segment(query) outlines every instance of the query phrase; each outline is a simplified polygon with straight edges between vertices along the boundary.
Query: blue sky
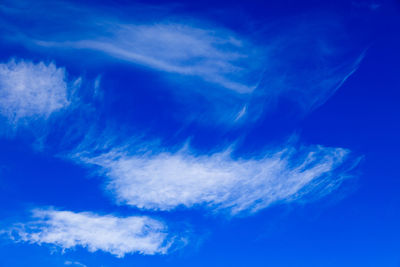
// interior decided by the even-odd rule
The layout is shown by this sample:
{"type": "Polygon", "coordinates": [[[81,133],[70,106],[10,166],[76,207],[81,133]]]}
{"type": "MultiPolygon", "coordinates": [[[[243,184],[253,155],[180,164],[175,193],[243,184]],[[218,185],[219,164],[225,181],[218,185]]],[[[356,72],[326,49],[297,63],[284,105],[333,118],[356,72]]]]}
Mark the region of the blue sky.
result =
{"type": "Polygon", "coordinates": [[[400,125],[399,91],[400,3],[396,1],[176,1],[5,1],[0,2],[0,266],[275,266],[400,266],[400,206],[398,161],[400,125]]]}

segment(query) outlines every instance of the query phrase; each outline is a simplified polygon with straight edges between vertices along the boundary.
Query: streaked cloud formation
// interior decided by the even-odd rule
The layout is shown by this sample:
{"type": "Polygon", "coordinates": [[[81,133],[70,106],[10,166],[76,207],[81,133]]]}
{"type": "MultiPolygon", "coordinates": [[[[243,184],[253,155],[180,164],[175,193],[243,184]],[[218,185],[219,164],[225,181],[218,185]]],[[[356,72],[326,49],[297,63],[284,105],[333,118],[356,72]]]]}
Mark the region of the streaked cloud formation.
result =
{"type": "Polygon", "coordinates": [[[279,22],[279,30],[275,30],[277,22],[253,28],[250,22],[243,26],[244,31],[236,31],[201,16],[190,18],[176,13],[173,7],[164,6],[157,9],[151,6],[139,5],[126,5],[128,11],[138,16],[121,16],[120,11],[112,10],[105,11],[100,7],[91,7],[69,3],[61,2],[53,5],[42,3],[38,9],[35,3],[9,4],[7,8],[0,9],[4,16],[6,23],[11,18],[10,24],[18,29],[17,15],[21,16],[37,23],[58,25],[44,32],[38,29],[26,30],[18,30],[18,34],[5,40],[24,44],[31,49],[51,49],[73,57],[76,51],[81,50],[86,51],[88,58],[98,59],[94,52],[150,69],[163,72],[166,79],[173,82],[168,87],[176,93],[178,99],[185,99],[181,104],[185,106],[190,118],[202,117],[205,109],[208,113],[207,118],[201,122],[214,122],[228,124],[258,120],[263,111],[271,109],[282,99],[289,99],[300,113],[306,113],[322,104],[356,71],[361,60],[364,47],[359,45],[355,37],[348,35],[341,18],[316,16],[296,17],[289,17],[279,22]],[[208,100],[207,109],[192,104],[201,102],[203,96],[208,100]],[[50,15],[41,13],[43,9],[51,10],[50,15]],[[71,17],[80,17],[79,21],[72,20],[71,17]],[[173,14],[165,17],[165,12],[173,14]],[[193,103],[187,99],[194,99],[193,103]]]}
{"type": "Polygon", "coordinates": [[[66,107],[70,104],[69,95],[69,85],[66,78],[66,73],[63,68],[59,68],[53,63],[45,63],[41,62],[37,63],[21,60],[12,60],[8,62],[0,64],[0,113],[7,118],[10,122],[15,123],[25,118],[31,119],[38,118],[48,118],[54,112],[66,107]]]}
{"type": "Polygon", "coordinates": [[[69,211],[60,211],[48,209],[37,209],[33,211],[33,220],[29,222],[17,225],[10,231],[12,236],[15,240],[35,244],[49,244],[57,246],[63,249],[69,249],[78,246],[86,248],[92,253],[99,250],[110,253],[118,257],[122,257],[126,254],[133,253],[147,254],[149,255],[166,253],[170,245],[167,239],[166,226],[161,222],[145,216],[117,217],[112,215],[99,215],[89,212],[76,213],[69,211]]]}
{"type": "Polygon", "coordinates": [[[108,178],[108,184],[107,189],[114,193],[118,202],[146,209],[163,210],[170,210],[179,206],[192,207],[198,205],[205,205],[215,209],[229,209],[234,214],[244,211],[255,212],[277,202],[291,201],[301,197],[303,193],[310,192],[317,188],[320,190],[318,194],[334,189],[342,182],[343,175],[334,171],[348,158],[348,151],[340,148],[326,148],[318,146],[316,147],[304,147],[298,150],[290,148],[258,158],[248,159],[233,159],[229,151],[207,155],[196,156],[186,151],[181,151],[174,153],[152,153],[136,155],[131,155],[125,151],[117,149],[95,156],[81,154],[76,156],[81,162],[100,166],[102,171],[108,178]]]}
{"type": "Polygon", "coordinates": [[[97,36],[93,39],[85,39],[84,35],[79,37],[83,40],[60,42],[37,41],[36,43],[44,46],[65,47],[96,50],[105,53],[114,57],[163,71],[185,75],[197,76],[209,82],[215,83],[223,87],[242,93],[250,93],[256,88],[262,74],[261,68],[262,56],[256,47],[244,39],[240,39],[227,29],[205,28],[183,24],[163,22],[147,24],[104,23],[98,30],[97,36]]]}

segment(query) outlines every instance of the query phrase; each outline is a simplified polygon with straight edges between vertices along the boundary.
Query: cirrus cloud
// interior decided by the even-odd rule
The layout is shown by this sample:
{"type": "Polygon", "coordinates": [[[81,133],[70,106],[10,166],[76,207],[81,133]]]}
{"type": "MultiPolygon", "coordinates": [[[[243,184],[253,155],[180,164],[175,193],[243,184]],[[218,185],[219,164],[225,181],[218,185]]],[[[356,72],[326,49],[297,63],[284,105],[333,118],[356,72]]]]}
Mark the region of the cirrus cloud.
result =
{"type": "Polygon", "coordinates": [[[10,60],[9,62],[0,64],[0,114],[6,117],[10,122],[15,123],[23,119],[48,118],[51,114],[60,110],[66,107],[70,104],[69,96],[69,92],[71,84],[68,83],[65,70],[56,66],[54,63],[43,63],[45,62],[34,63],[30,61],[18,60],[10,60]]]}
{"type": "Polygon", "coordinates": [[[320,146],[314,147],[304,147],[297,150],[293,148],[287,148],[281,151],[265,153],[264,157],[245,159],[234,159],[229,151],[205,155],[195,155],[184,150],[173,153],[162,152],[156,153],[133,154],[123,149],[114,149],[98,155],[82,152],[73,156],[78,162],[100,167],[100,173],[107,177],[107,189],[113,193],[117,202],[145,209],[160,210],[170,210],[180,206],[191,207],[198,205],[204,205],[214,209],[228,209],[233,214],[244,212],[255,212],[278,202],[287,202],[299,199],[308,192],[313,191],[320,196],[333,190],[342,182],[345,177],[344,173],[336,172],[349,157],[349,151],[341,148],[328,148],[320,146]]]}
{"type": "Polygon", "coordinates": [[[37,209],[33,211],[33,220],[29,222],[17,224],[9,231],[10,235],[15,241],[26,242],[33,244],[50,244],[60,247],[64,250],[73,248],[79,246],[86,248],[91,252],[100,250],[114,255],[120,257],[130,253],[137,253],[150,255],[157,254],[165,254],[168,250],[171,243],[168,239],[167,228],[163,222],[144,216],[117,217],[112,215],[100,215],[90,212],[82,212],[78,213],[69,211],[61,211],[49,209],[37,209]]]}

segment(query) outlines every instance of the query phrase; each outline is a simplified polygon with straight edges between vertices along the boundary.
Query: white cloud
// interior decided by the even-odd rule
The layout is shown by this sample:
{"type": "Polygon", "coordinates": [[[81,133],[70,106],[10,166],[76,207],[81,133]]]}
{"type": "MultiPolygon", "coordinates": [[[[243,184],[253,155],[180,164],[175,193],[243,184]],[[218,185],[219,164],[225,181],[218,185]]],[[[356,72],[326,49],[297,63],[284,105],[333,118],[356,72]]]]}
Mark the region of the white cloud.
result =
{"type": "MultiPolygon", "coordinates": [[[[17,29],[17,34],[10,34],[4,41],[23,43],[30,48],[58,51],[62,55],[76,56],[76,49],[95,51],[104,55],[166,73],[165,78],[174,82],[173,90],[181,104],[185,105],[185,119],[199,121],[207,124],[211,122],[224,123],[241,123],[257,120],[266,111],[272,109],[282,101],[289,100],[291,105],[300,113],[306,113],[323,104],[357,69],[361,59],[360,54],[365,46],[360,37],[349,32],[351,21],[344,17],[338,17],[327,10],[327,17],[312,13],[275,20],[269,20],[265,23],[249,20],[240,28],[230,29],[213,16],[213,22],[204,14],[200,17],[189,17],[185,14],[180,14],[170,5],[156,7],[147,5],[127,4],[122,10],[107,6],[97,6],[77,5],[62,3],[52,6],[40,1],[17,4],[10,2],[4,10],[0,9],[10,29],[17,29]],[[45,25],[56,23],[55,30],[47,27],[45,31],[37,28],[29,29],[19,27],[16,21],[22,17],[26,20],[45,25]],[[198,104],[205,100],[207,104],[206,109],[198,104]],[[182,79],[182,77],[196,77],[197,79],[182,79]],[[241,113],[243,106],[247,107],[245,113],[241,113]],[[231,90],[217,90],[218,87],[231,90]],[[70,18],[80,17],[78,21],[70,18]],[[201,79],[209,83],[200,83],[201,79]]],[[[231,17],[234,13],[227,9],[221,16],[221,22],[227,17],[231,17]]],[[[86,53],[89,59],[94,56],[97,62],[99,56],[94,53],[86,53]]]]}
{"type": "Polygon", "coordinates": [[[76,261],[66,261],[65,260],[64,265],[71,265],[83,267],[87,267],[87,265],[81,263],[76,261]]]}
{"type": "Polygon", "coordinates": [[[338,148],[326,148],[318,146],[311,148],[304,147],[299,150],[288,149],[256,159],[233,159],[228,151],[209,155],[197,156],[184,151],[173,153],[163,153],[132,155],[122,150],[114,150],[95,156],[88,156],[83,153],[76,155],[81,162],[100,166],[103,174],[108,177],[108,184],[107,189],[114,193],[118,202],[146,209],[169,210],[182,205],[188,207],[199,205],[206,205],[215,209],[229,209],[232,214],[244,211],[255,212],[279,201],[291,201],[299,198],[307,192],[314,191],[317,195],[325,194],[337,187],[344,177],[340,174],[334,175],[336,169],[344,162],[348,155],[349,151],[338,148]]]}
{"type": "Polygon", "coordinates": [[[263,58],[260,50],[254,45],[226,29],[218,28],[207,28],[185,24],[163,22],[146,24],[112,23],[103,21],[94,38],[88,40],[86,36],[80,36],[80,40],[63,42],[37,41],[37,44],[45,46],[66,47],[97,50],[117,58],[167,72],[200,77],[204,80],[241,93],[249,93],[255,89],[262,75],[261,66],[263,58]]]}
{"type": "MultiPolygon", "coordinates": [[[[201,21],[196,24],[177,18],[176,22],[151,20],[140,23],[131,20],[119,21],[112,18],[99,17],[100,23],[94,23],[92,19],[87,19],[92,28],[85,34],[73,33],[73,41],[46,37],[33,41],[36,45],[48,48],[86,49],[99,52],[112,57],[160,71],[201,78],[207,82],[229,90],[220,90],[202,83],[187,83],[186,89],[190,92],[198,92],[209,101],[207,123],[212,116],[214,121],[232,123],[257,120],[262,112],[272,108],[282,99],[290,99],[299,112],[306,113],[322,104],[334,94],[357,69],[363,58],[362,48],[347,44],[352,42],[343,38],[341,34],[345,29],[336,22],[319,18],[310,18],[310,22],[288,20],[277,34],[268,32],[262,38],[256,36],[252,37],[201,21]],[[241,113],[243,106],[247,106],[246,113],[241,113]],[[237,113],[242,119],[238,120],[237,113]]],[[[188,114],[193,113],[196,108],[192,101],[188,101],[188,114]]],[[[180,79],[176,76],[167,76],[178,84],[182,84],[180,79]]],[[[182,91],[175,89],[177,96],[187,101],[188,97],[182,98],[182,91]]],[[[193,116],[199,120],[204,114],[200,113],[193,116]]],[[[196,99],[197,94],[192,94],[190,99],[196,99]]]]}
{"type": "Polygon", "coordinates": [[[17,225],[12,229],[12,237],[17,241],[41,244],[52,244],[60,247],[63,249],[69,249],[78,246],[86,247],[91,253],[100,250],[110,253],[118,257],[122,257],[126,254],[131,253],[149,254],[149,255],[166,253],[170,245],[167,239],[166,226],[161,222],[145,216],[117,217],[110,215],[103,216],[88,212],[75,213],[70,211],[61,211],[46,209],[38,209],[33,211],[33,216],[34,220],[28,223],[17,225]]]}
{"type": "Polygon", "coordinates": [[[4,116],[11,122],[16,122],[24,118],[48,118],[52,113],[68,106],[70,102],[68,98],[68,91],[69,86],[66,80],[66,74],[64,68],[58,68],[55,64],[51,63],[47,64],[42,62],[36,63],[20,60],[18,61],[12,60],[7,63],[0,63],[0,114],[4,116]]]}

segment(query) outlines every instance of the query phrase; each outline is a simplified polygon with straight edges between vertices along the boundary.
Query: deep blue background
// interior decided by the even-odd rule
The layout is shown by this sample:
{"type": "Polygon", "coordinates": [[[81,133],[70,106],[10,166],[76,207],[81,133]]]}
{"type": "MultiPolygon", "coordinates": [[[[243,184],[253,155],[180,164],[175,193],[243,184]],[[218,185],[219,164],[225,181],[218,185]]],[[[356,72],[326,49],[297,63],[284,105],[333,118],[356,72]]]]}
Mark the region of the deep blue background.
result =
{"type": "MultiPolygon", "coordinates": [[[[271,114],[263,115],[259,121],[239,128],[227,129],[220,125],[205,127],[201,124],[183,122],[170,114],[183,112],[164,82],[156,73],[108,59],[107,64],[101,66],[84,59],[80,62],[50,52],[34,51],[15,44],[0,44],[0,58],[3,62],[14,56],[34,60],[54,60],[58,65],[66,67],[71,76],[76,77],[83,73],[88,81],[101,73],[106,103],[96,103],[103,108],[97,114],[102,122],[113,116],[115,129],[123,126],[125,132],[143,131],[149,139],[161,137],[163,144],[180,145],[190,136],[196,149],[206,151],[217,146],[223,147],[240,137],[243,150],[284,140],[296,132],[303,143],[347,148],[364,158],[355,171],[357,179],[328,197],[314,203],[275,206],[249,217],[228,219],[220,215],[210,215],[202,210],[179,210],[171,214],[166,213],[159,215],[168,220],[187,223],[193,232],[188,246],[165,256],[151,256],[129,255],[122,260],[102,252],[90,253],[80,248],[62,254],[59,250],[51,255],[49,247],[25,244],[17,244],[5,239],[0,240],[0,266],[64,266],[65,260],[78,261],[90,266],[303,266],[364,266],[400,266],[400,177],[399,173],[400,127],[400,6],[399,2],[383,1],[377,10],[372,11],[366,6],[371,2],[363,2],[360,8],[347,1],[201,1],[193,3],[182,1],[174,12],[204,16],[234,30],[248,32],[240,20],[250,18],[260,24],[291,16],[297,16],[305,13],[332,12],[346,19],[346,27],[368,50],[359,68],[327,102],[303,117],[292,116],[283,103],[271,114]],[[219,16],[226,9],[235,16],[219,16]],[[133,83],[142,90],[128,88],[133,83]]],[[[56,144],[43,150],[31,148],[35,137],[22,130],[14,136],[3,136],[0,141],[0,218],[2,226],[21,219],[31,207],[50,206],[76,211],[111,212],[122,215],[137,214],[137,210],[114,205],[102,191],[103,181],[97,177],[88,177],[88,171],[62,158],[53,156],[60,147],[56,144]]],[[[130,3],[126,1],[99,2],[89,0],[86,5],[113,6],[117,10],[130,3]]],[[[160,1],[144,1],[156,5],[160,1]]]]}

